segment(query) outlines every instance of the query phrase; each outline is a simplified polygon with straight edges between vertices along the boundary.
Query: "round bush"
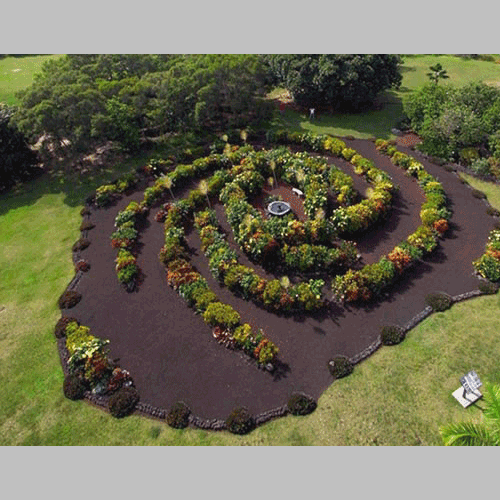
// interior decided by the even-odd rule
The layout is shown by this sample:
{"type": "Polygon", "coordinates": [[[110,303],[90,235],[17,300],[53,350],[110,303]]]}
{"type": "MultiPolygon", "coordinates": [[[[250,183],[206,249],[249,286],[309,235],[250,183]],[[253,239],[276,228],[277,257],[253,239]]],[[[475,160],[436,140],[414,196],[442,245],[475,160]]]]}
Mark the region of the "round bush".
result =
{"type": "Polygon", "coordinates": [[[296,393],[291,396],[287,404],[288,409],[291,414],[296,415],[307,415],[311,413],[316,409],[317,405],[316,401],[311,397],[300,393],[296,393]]]}
{"type": "Polygon", "coordinates": [[[499,286],[498,284],[490,282],[485,282],[481,281],[478,288],[484,294],[495,294],[498,292],[499,286]]]}
{"type": "Polygon", "coordinates": [[[78,400],[83,398],[86,390],[86,386],[85,382],[81,379],[73,375],[68,375],[70,376],[65,377],[63,385],[63,390],[65,397],[71,400],[78,400]]]}
{"type": "Polygon", "coordinates": [[[226,422],[227,429],[231,432],[235,434],[243,435],[248,433],[255,428],[255,420],[246,408],[241,407],[233,410],[227,419],[226,422]]]}
{"type": "Polygon", "coordinates": [[[381,326],[381,338],[383,345],[394,345],[398,344],[402,341],[404,337],[404,333],[403,329],[399,326],[393,325],[381,326]]]}
{"type": "Polygon", "coordinates": [[[450,308],[453,302],[451,297],[445,293],[439,292],[437,293],[433,293],[426,296],[425,301],[428,306],[432,307],[433,311],[439,312],[444,311],[450,308]]]}
{"type": "Polygon", "coordinates": [[[476,189],[472,189],[472,195],[476,198],[481,199],[485,199],[486,197],[486,196],[483,192],[476,189]]]}
{"type": "Polygon", "coordinates": [[[90,241],[87,239],[82,238],[75,242],[75,243],[72,248],[73,252],[75,252],[80,251],[85,249],[90,245],[90,241]]]}
{"type": "Polygon", "coordinates": [[[75,318],[69,317],[61,317],[56,324],[54,333],[56,337],[56,338],[60,339],[66,337],[66,335],[65,331],[66,327],[69,323],[74,322],[79,323],[75,318]]]}
{"type": "Polygon", "coordinates": [[[90,230],[94,228],[95,226],[96,225],[89,221],[83,221],[80,227],[80,231],[90,230]]]}
{"type": "Polygon", "coordinates": [[[80,212],[81,216],[90,215],[91,212],[89,208],[87,207],[83,207],[80,212]]]}
{"type": "Polygon", "coordinates": [[[81,271],[83,272],[87,272],[90,268],[90,264],[86,261],[82,259],[75,264],[75,271],[77,272],[81,271]]]}
{"type": "Polygon", "coordinates": [[[134,410],[140,398],[137,390],[133,387],[122,387],[109,398],[108,408],[112,416],[118,418],[122,418],[131,414],[134,410]]]}
{"type": "Polygon", "coordinates": [[[82,295],[75,291],[65,291],[59,299],[58,304],[60,309],[69,309],[73,307],[81,301],[82,295]]]}
{"type": "Polygon", "coordinates": [[[344,356],[337,356],[328,362],[328,367],[331,374],[337,379],[347,376],[353,372],[354,366],[348,358],[344,356]]]}
{"type": "Polygon", "coordinates": [[[171,408],[169,412],[166,417],[166,421],[168,425],[174,428],[179,429],[187,427],[189,422],[189,418],[191,411],[187,405],[184,402],[180,401],[174,404],[171,408]]]}

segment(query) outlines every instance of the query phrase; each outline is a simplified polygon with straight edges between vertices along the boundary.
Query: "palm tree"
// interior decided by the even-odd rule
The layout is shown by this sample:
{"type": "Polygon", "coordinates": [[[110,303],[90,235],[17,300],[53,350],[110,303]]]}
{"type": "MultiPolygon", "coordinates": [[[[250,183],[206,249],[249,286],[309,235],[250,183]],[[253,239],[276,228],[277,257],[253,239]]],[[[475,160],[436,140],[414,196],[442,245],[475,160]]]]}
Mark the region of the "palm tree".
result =
{"type": "Polygon", "coordinates": [[[198,187],[201,193],[205,195],[207,200],[208,206],[210,208],[211,208],[210,201],[208,195],[208,189],[209,191],[208,182],[205,180],[201,180],[198,187]]]}
{"type": "Polygon", "coordinates": [[[278,182],[277,182],[275,170],[276,170],[276,164],[274,160],[271,160],[269,164],[273,174],[274,178],[276,182],[277,187],[278,186],[278,182]]]}
{"type": "Polygon", "coordinates": [[[484,408],[482,408],[483,416],[482,422],[478,423],[468,422],[453,423],[440,427],[439,431],[446,446],[500,446],[500,386],[485,383],[484,404],[484,408]]]}
{"type": "Polygon", "coordinates": [[[170,176],[165,176],[164,181],[164,185],[168,188],[173,199],[175,200],[175,198],[174,196],[171,187],[172,189],[173,182],[170,176]]]}
{"type": "Polygon", "coordinates": [[[438,83],[439,79],[446,79],[450,77],[447,75],[447,71],[444,69],[440,63],[435,64],[437,65],[431,66],[428,68],[432,71],[429,73],[427,73],[427,75],[434,83],[436,86],[438,83]]]}

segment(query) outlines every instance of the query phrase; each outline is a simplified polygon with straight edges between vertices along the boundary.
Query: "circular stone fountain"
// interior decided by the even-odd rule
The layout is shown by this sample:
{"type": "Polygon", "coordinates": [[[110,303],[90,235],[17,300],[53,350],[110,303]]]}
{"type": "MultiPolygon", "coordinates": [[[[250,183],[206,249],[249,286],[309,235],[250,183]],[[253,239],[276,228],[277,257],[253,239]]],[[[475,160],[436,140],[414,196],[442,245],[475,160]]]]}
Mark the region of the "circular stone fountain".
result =
{"type": "Polygon", "coordinates": [[[282,201],[272,201],[268,206],[268,212],[273,215],[280,216],[282,216],[290,212],[291,208],[290,204],[286,202],[282,201]]]}

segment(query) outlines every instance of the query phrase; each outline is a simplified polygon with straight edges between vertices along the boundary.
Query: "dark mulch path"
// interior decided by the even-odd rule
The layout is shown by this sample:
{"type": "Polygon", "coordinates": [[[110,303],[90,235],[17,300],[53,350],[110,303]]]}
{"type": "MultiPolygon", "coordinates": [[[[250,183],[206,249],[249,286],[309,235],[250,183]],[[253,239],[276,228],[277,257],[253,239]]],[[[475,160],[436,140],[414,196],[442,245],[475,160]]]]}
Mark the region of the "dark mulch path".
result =
{"type": "MultiPolygon", "coordinates": [[[[333,380],[327,368],[328,360],[339,354],[354,357],[377,339],[379,324],[404,325],[425,307],[424,297],[430,292],[441,291],[454,295],[477,289],[478,281],[473,275],[472,261],[481,255],[489,232],[493,227],[493,218],[487,215],[484,202],[473,197],[469,188],[460,183],[455,175],[419,157],[417,153],[400,146],[401,150],[418,158],[429,172],[442,181],[454,212],[449,236],[442,241],[437,252],[415,268],[396,285],[386,301],[367,307],[334,307],[314,317],[280,317],[270,313],[218,286],[210,274],[206,259],[199,248],[196,230],[188,234],[193,264],[206,279],[222,301],[230,304],[240,312],[243,321],[262,328],[279,347],[282,364],[273,375],[257,368],[254,363],[241,353],[224,348],[216,342],[207,326],[166,283],[165,272],[157,257],[163,242],[163,225],[154,221],[154,208],[141,232],[139,264],[144,274],[144,280],[137,292],[127,293],[118,283],[113,264],[117,253],[109,243],[116,214],[132,200],[142,200],[142,192],[129,196],[107,210],[93,210],[90,218],[97,226],[88,233],[92,243],[81,255],[91,263],[91,270],[83,276],[77,287],[84,299],[68,313],[90,328],[96,336],[110,340],[110,355],[132,374],[142,402],[166,409],[179,400],[186,402],[196,416],[209,419],[225,419],[235,406],[246,406],[254,415],[283,405],[294,391],[302,391],[317,399],[333,380]]],[[[423,197],[415,181],[407,177],[384,156],[379,154],[371,141],[355,140],[345,142],[364,156],[375,160],[378,167],[387,171],[401,188],[390,216],[384,226],[372,230],[358,240],[364,263],[375,262],[420,225],[419,210],[423,197]]],[[[335,158],[334,162],[351,173],[345,163],[335,158]]],[[[240,251],[240,263],[252,265],[240,251]]],[[[227,224],[221,216],[221,224],[227,224]]]]}

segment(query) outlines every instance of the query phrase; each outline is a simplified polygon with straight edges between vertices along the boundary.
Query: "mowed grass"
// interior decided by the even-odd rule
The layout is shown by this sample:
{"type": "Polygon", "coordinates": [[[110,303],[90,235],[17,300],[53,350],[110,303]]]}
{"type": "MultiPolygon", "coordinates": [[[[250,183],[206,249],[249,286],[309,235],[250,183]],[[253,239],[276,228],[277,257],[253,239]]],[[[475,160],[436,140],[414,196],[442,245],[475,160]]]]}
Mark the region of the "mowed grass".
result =
{"type": "Polygon", "coordinates": [[[17,105],[19,101],[15,94],[20,90],[24,89],[32,83],[34,75],[40,71],[43,63],[47,60],[59,57],[61,55],[30,55],[13,57],[11,56],[0,59],[0,101],[8,105],[17,105]]]}

